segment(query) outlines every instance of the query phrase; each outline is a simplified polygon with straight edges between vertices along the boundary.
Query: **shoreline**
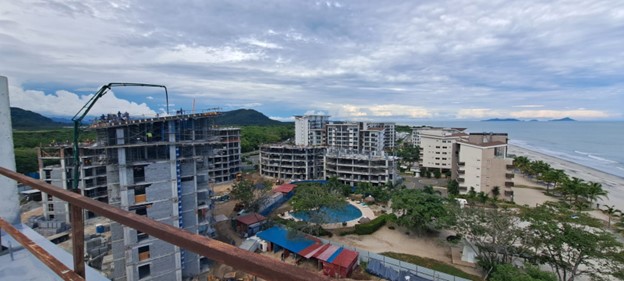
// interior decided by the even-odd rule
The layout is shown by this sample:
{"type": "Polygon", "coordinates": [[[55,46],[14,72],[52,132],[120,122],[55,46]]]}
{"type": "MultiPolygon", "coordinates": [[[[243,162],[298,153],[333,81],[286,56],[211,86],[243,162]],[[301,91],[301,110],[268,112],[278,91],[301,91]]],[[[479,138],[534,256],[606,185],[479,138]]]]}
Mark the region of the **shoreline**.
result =
{"type": "Polygon", "coordinates": [[[513,154],[519,156],[524,156],[534,161],[540,160],[550,164],[552,168],[564,170],[568,176],[580,178],[588,182],[590,181],[602,184],[604,190],[608,192],[607,198],[598,200],[598,203],[602,205],[614,205],[618,209],[624,208],[624,178],[589,167],[560,158],[539,152],[515,145],[509,144],[508,147],[508,154],[513,154]]]}

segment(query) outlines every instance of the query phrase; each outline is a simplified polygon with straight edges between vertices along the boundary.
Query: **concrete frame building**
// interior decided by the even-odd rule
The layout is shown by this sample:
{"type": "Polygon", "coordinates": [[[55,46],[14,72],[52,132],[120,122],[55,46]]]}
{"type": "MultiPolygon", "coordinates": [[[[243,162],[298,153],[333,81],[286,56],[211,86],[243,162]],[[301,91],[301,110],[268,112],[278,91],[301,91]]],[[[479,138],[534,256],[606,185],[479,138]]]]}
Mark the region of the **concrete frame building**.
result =
{"type": "Polygon", "coordinates": [[[260,147],[260,161],[259,168],[261,175],[277,179],[292,180],[308,180],[319,179],[323,177],[323,158],[326,150],[324,147],[312,146],[276,145],[264,145],[260,147]]]}
{"type": "Polygon", "coordinates": [[[316,146],[325,145],[326,141],[326,133],[325,126],[328,122],[330,116],[326,115],[305,115],[301,116],[295,116],[295,145],[312,146],[316,146]]]}
{"type": "Polygon", "coordinates": [[[372,153],[368,154],[358,153],[341,149],[329,148],[325,156],[324,163],[325,179],[329,179],[335,177],[343,183],[351,186],[355,186],[359,183],[370,183],[375,186],[383,185],[389,182],[396,183],[398,179],[398,169],[397,171],[398,158],[394,156],[388,156],[383,153],[377,154],[372,153]]]}
{"type": "MultiPolygon", "coordinates": [[[[78,186],[83,195],[108,204],[107,169],[106,154],[104,149],[85,144],[80,147],[80,160],[83,164],[80,171],[80,181],[78,186]]],[[[53,144],[53,146],[38,148],[38,159],[40,179],[45,182],[65,189],[72,189],[73,161],[73,147],[68,144],[53,144]]],[[[42,193],[42,200],[44,217],[46,220],[70,223],[69,212],[69,208],[66,202],[47,194],[42,193]]],[[[94,212],[86,211],[86,218],[91,218],[95,216],[94,212]]]]}
{"type": "Polygon", "coordinates": [[[464,137],[468,135],[462,131],[465,129],[447,128],[444,129],[435,129],[423,130],[419,132],[421,150],[420,151],[420,167],[424,167],[430,169],[439,169],[443,172],[453,170],[453,158],[456,153],[454,143],[464,137]]]}
{"type": "MultiPolygon", "coordinates": [[[[211,124],[218,112],[197,113],[136,120],[119,120],[99,122],[90,127],[96,131],[96,142],[81,145],[80,158],[82,163],[79,187],[84,195],[162,222],[202,235],[212,237],[216,235],[213,225],[210,182],[220,182],[232,180],[240,170],[240,128],[218,128],[211,124]]],[[[160,240],[152,238],[131,228],[115,223],[111,225],[113,261],[113,280],[181,280],[194,277],[207,269],[208,259],[186,251],[160,240]]],[[[39,161],[42,180],[64,188],[70,188],[73,166],[71,154],[72,148],[67,145],[40,148],[39,161]],[[51,166],[43,166],[52,160],[58,161],[51,166]]],[[[66,203],[58,201],[43,193],[44,203],[44,214],[47,219],[69,221],[66,203]]]]}
{"type": "Polygon", "coordinates": [[[458,181],[460,189],[460,193],[465,194],[473,187],[476,193],[483,192],[492,196],[492,191],[495,187],[499,187],[500,197],[509,200],[513,200],[513,158],[507,158],[507,134],[479,133],[471,133],[470,135],[456,143],[457,156],[455,161],[457,162],[457,169],[454,169],[453,175],[458,181]]]}

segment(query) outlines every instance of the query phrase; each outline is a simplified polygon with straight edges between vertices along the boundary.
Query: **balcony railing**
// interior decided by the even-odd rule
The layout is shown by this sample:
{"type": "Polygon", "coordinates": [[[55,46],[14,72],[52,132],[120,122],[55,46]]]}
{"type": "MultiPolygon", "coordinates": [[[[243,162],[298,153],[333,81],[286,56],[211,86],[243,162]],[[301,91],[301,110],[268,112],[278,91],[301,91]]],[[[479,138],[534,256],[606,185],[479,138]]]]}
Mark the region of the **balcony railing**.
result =
{"type": "Polygon", "coordinates": [[[514,182],[508,181],[505,182],[505,187],[512,187],[514,186],[514,182]]]}
{"type": "MultiPolygon", "coordinates": [[[[0,174],[31,187],[39,190],[69,203],[71,215],[73,255],[74,259],[74,271],[70,270],[53,257],[44,263],[61,277],[67,280],[81,280],[85,278],[84,247],[84,232],[83,209],[87,210],[154,237],[217,262],[231,266],[237,269],[267,280],[298,280],[302,281],[317,280],[332,280],[328,277],[287,264],[275,259],[249,252],[231,245],[160,222],[115,207],[86,197],[76,193],[60,188],[51,185],[4,168],[0,166],[0,174]],[[77,275],[83,278],[68,279],[67,275],[77,275]]],[[[51,258],[48,253],[30,250],[39,260],[51,258]]],[[[27,247],[36,248],[38,245],[28,245],[27,241],[21,244],[27,247]]],[[[0,224],[3,229],[10,228],[5,225],[0,224]]]]}

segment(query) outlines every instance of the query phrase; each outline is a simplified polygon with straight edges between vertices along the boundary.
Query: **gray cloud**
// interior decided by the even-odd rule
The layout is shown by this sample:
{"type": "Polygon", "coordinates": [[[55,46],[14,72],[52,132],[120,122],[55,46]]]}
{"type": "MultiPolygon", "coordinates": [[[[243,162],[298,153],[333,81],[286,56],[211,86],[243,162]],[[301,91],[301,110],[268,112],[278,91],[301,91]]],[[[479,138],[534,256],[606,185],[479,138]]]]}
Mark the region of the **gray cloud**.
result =
{"type": "Polygon", "coordinates": [[[111,81],[136,81],[165,84],[171,87],[175,104],[190,106],[193,98],[201,105],[262,104],[262,109],[272,116],[288,117],[294,111],[322,110],[331,111],[346,118],[393,114],[415,118],[479,118],[485,115],[519,112],[516,107],[540,104],[540,114],[558,116],[563,112],[583,118],[622,118],[624,62],[624,7],[613,1],[485,1],[379,1],[372,3],[357,1],[191,1],[187,2],[153,1],[146,3],[138,1],[22,2],[15,1],[2,5],[6,12],[1,14],[0,65],[15,87],[27,82],[64,84],[69,88],[88,85],[93,87],[111,81]]]}

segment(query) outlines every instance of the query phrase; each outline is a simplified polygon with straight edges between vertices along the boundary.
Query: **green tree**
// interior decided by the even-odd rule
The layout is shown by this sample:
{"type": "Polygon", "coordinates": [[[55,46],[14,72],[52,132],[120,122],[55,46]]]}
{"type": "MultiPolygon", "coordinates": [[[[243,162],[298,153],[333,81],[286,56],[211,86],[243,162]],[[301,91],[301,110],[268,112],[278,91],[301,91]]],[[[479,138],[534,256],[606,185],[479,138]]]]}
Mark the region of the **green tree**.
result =
{"type": "Polygon", "coordinates": [[[490,277],[488,281],[557,281],[557,277],[554,273],[550,272],[541,271],[538,267],[530,264],[525,264],[523,269],[518,268],[510,264],[500,264],[495,267],[494,271],[490,277]]]}
{"type": "Polygon", "coordinates": [[[611,223],[612,217],[616,215],[618,213],[622,214],[622,211],[615,208],[615,205],[607,206],[609,205],[605,205],[603,206],[607,208],[604,211],[607,213],[608,217],[608,225],[609,229],[611,227],[611,223]]]}
{"type": "Polygon", "coordinates": [[[457,180],[449,180],[447,186],[447,191],[449,195],[451,195],[455,196],[459,195],[459,182],[458,184],[457,180]]]}
{"type": "Polygon", "coordinates": [[[327,213],[329,209],[337,209],[345,207],[347,204],[340,193],[325,186],[317,184],[306,184],[302,185],[298,185],[290,202],[294,212],[306,212],[311,217],[309,222],[313,227],[313,231],[318,231],[321,229],[317,226],[326,222],[328,214],[327,213]]]}
{"type": "Polygon", "coordinates": [[[576,213],[556,203],[546,203],[537,207],[523,210],[522,218],[529,223],[527,228],[525,244],[529,246],[538,262],[548,264],[557,275],[558,279],[562,281],[572,281],[581,276],[586,276],[594,280],[603,280],[607,276],[617,274],[624,266],[624,254],[622,250],[623,245],[610,233],[600,228],[602,223],[584,213],[576,213]]]}
{"type": "Polygon", "coordinates": [[[467,195],[468,195],[468,198],[473,199],[475,199],[477,195],[476,191],[475,191],[474,187],[470,187],[470,188],[467,195]]]}
{"type": "Polygon", "coordinates": [[[492,198],[496,201],[497,201],[499,196],[500,196],[500,187],[498,186],[494,186],[492,189],[491,194],[492,192],[492,198]]]}
{"type": "Polygon", "coordinates": [[[408,228],[421,233],[430,230],[438,229],[445,226],[449,225],[453,219],[452,212],[448,209],[444,199],[437,194],[432,194],[426,193],[420,190],[408,189],[396,191],[392,197],[392,207],[397,215],[397,223],[408,228]]]}
{"type": "Polygon", "coordinates": [[[608,199],[608,191],[604,190],[601,184],[596,182],[590,182],[592,181],[588,182],[586,187],[586,191],[584,195],[587,200],[588,200],[590,204],[598,200],[598,199],[607,197],[608,199]]]}
{"type": "Polygon", "coordinates": [[[513,159],[513,165],[521,171],[521,173],[526,173],[527,169],[529,166],[531,161],[526,157],[524,156],[519,156],[513,159]]]}
{"type": "Polygon", "coordinates": [[[441,178],[441,171],[439,169],[435,169],[433,172],[435,178],[437,179],[441,178]]]}
{"type": "Polygon", "coordinates": [[[547,171],[541,176],[541,180],[542,180],[547,183],[547,192],[550,192],[550,188],[551,186],[556,189],[557,188],[557,184],[563,182],[567,180],[567,176],[563,170],[553,169],[551,169],[547,171]]]}
{"type": "Polygon", "coordinates": [[[231,194],[233,198],[239,200],[240,203],[247,208],[252,204],[254,198],[253,187],[254,189],[253,182],[247,180],[242,180],[232,186],[231,194]]]}
{"type": "Polygon", "coordinates": [[[398,149],[397,154],[397,156],[401,158],[404,161],[410,163],[418,162],[420,158],[420,148],[419,146],[407,145],[403,145],[398,149]]]}
{"type": "Polygon", "coordinates": [[[488,194],[482,191],[477,194],[477,198],[480,203],[483,204],[487,203],[487,202],[489,198],[488,194]]]}
{"type": "Polygon", "coordinates": [[[454,229],[470,243],[466,244],[471,247],[478,255],[479,265],[483,268],[487,275],[499,264],[509,263],[513,257],[528,252],[526,248],[520,247],[524,231],[520,226],[520,219],[514,210],[507,209],[469,208],[455,209],[457,213],[457,220],[454,229]]]}
{"type": "Polygon", "coordinates": [[[531,174],[539,177],[544,174],[548,171],[552,169],[551,168],[549,164],[543,161],[539,160],[540,161],[534,161],[530,163],[529,168],[531,174]]]}

